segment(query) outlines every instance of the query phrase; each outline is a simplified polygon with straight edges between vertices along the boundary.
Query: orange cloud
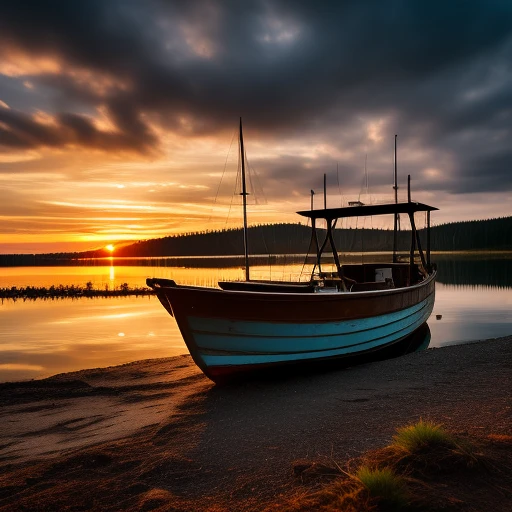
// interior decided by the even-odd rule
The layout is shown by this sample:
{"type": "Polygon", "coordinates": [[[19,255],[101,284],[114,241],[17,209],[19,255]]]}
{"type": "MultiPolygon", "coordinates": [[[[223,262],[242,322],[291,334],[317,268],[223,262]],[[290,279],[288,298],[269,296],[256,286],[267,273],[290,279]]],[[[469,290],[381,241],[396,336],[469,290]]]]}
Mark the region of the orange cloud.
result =
{"type": "Polygon", "coordinates": [[[0,61],[0,73],[10,77],[19,77],[37,75],[50,73],[51,74],[60,74],[63,69],[61,61],[55,56],[35,56],[27,53],[15,47],[4,46],[0,61]]]}

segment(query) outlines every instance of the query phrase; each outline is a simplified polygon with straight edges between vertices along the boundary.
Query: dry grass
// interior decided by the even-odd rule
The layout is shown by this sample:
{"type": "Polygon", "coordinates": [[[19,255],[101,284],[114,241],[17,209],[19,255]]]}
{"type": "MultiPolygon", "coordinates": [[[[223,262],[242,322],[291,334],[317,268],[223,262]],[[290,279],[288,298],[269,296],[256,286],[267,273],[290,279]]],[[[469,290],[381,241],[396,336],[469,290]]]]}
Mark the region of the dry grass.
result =
{"type": "Polygon", "coordinates": [[[290,499],[284,504],[270,507],[268,510],[278,510],[282,512],[308,512],[312,511],[325,512],[343,511],[346,512],[368,512],[376,510],[375,506],[361,484],[357,484],[356,480],[352,478],[339,478],[323,488],[308,492],[301,493],[290,499]]]}
{"type": "MultiPolygon", "coordinates": [[[[422,420],[417,423],[398,429],[391,445],[371,452],[342,466],[333,461],[329,464],[321,463],[299,464],[294,471],[312,489],[299,495],[278,510],[298,512],[317,510],[325,512],[344,511],[404,511],[466,509],[464,503],[457,495],[466,498],[471,495],[472,487],[488,480],[491,473],[497,469],[474,445],[453,435],[438,424],[422,420]]],[[[509,436],[494,436],[488,440],[489,444],[510,445],[509,436]]],[[[490,481],[485,485],[494,485],[490,481]]],[[[470,508],[466,510],[480,510],[470,508]]]]}

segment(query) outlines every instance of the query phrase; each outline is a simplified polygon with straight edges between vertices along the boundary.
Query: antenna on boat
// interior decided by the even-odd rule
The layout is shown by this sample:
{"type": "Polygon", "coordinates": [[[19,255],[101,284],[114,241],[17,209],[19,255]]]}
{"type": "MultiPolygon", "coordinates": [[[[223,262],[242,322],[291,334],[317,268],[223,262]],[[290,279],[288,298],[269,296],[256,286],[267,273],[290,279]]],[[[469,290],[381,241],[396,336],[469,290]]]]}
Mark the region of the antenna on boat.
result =
{"type": "MultiPolygon", "coordinates": [[[[393,186],[395,197],[395,204],[398,204],[398,193],[397,170],[397,134],[395,134],[394,147],[394,186],[393,186]]],[[[397,263],[397,235],[399,214],[395,212],[394,217],[394,223],[393,246],[393,263],[397,263]]]]}
{"type": "Polygon", "coordinates": [[[248,241],[247,235],[248,231],[247,224],[247,196],[245,170],[245,156],[243,140],[242,122],[242,118],[240,116],[240,125],[239,129],[240,147],[241,169],[242,192],[241,193],[243,200],[243,234],[244,246],[245,268],[245,277],[246,281],[250,281],[249,272],[248,241]]]}

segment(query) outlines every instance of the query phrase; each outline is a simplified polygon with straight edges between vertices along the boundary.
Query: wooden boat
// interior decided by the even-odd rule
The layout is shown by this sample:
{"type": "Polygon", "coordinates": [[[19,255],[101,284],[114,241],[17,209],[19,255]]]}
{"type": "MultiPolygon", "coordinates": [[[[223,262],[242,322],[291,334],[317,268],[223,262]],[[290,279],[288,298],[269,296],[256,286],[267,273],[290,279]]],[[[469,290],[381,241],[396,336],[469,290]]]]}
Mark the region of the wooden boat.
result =
{"type": "Polygon", "coordinates": [[[250,373],[305,365],[309,366],[330,363],[345,365],[370,361],[411,350],[411,339],[424,330],[434,304],[436,271],[430,260],[430,212],[436,208],[409,200],[408,202],[329,209],[314,209],[297,212],[312,221],[312,246],[316,248],[316,271],[307,283],[256,281],[249,279],[249,263],[246,250],[246,282],[220,283],[218,288],[179,285],[172,280],[148,279],[147,284],[153,288],[165,309],[174,317],[195,363],[211,379],[217,382],[250,373]],[[333,232],[337,219],[359,216],[408,214],[411,224],[411,246],[408,262],[398,262],[395,251],[390,263],[341,264],[334,242],[333,232]],[[428,224],[426,254],[423,253],[414,218],[415,212],[426,212],[428,224]],[[329,245],[331,249],[336,270],[332,272],[322,272],[322,257],[329,245]],[[321,218],[327,225],[324,241],[319,240],[316,224],[321,218]]]}

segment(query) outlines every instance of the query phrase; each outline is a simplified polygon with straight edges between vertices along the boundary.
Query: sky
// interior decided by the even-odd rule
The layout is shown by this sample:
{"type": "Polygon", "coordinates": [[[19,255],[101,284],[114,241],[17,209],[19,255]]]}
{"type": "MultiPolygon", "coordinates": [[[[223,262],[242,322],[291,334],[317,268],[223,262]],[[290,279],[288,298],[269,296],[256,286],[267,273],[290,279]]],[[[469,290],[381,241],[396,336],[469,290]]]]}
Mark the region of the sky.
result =
{"type": "Polygon", "coordinates": [[[239,117],[243,118],[245,147],[251,172],[249,224],[301,221],[294,212],[310,208],[310,191],[315,189],[315,204],[321,207],[324,172],[327,178],[327,207],[346,205],[348,201],[379,202],[393,199],[394,138],[397,133],[399,197],[405,200],[407,175],[411,175],[412,199],[441,208],[431,216],[434,224],[512,215],[512,3],[508,0],[397,1],[195,0],[188,1],[140,0],[0,0],[0,253],[36,253],[92,249],[112,243],[239,226],[241,217],[236,186],[239,117]]]}

